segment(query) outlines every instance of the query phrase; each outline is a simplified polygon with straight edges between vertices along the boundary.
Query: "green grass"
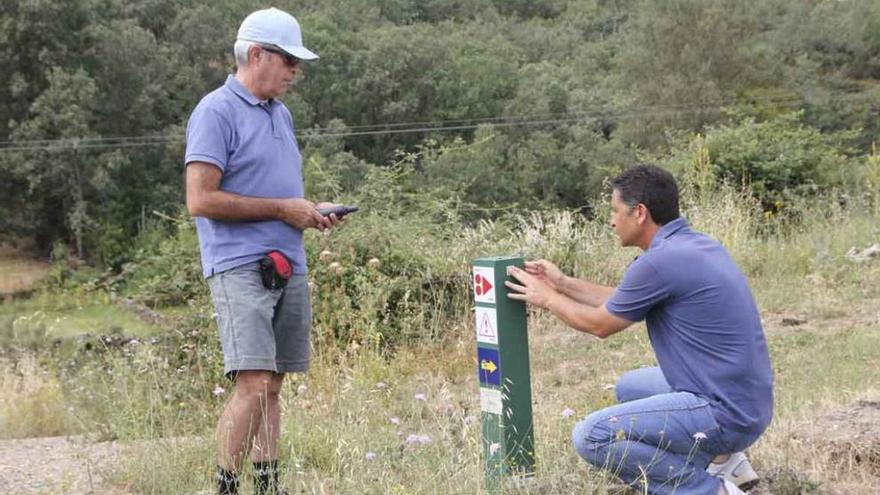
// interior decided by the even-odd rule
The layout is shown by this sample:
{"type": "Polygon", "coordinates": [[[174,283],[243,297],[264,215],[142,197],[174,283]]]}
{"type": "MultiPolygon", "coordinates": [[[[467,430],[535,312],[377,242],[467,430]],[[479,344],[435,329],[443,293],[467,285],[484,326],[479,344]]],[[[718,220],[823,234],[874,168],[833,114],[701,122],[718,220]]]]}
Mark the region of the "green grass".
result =
{"type": "Polygon", "coordinates": [[[164,330],[145,321],[134,310],[124,307],[122,303],[111,301],[110,297],[102,292],[83,296],[79,296],[42,294],[32,299],[9,302],[0,305],[0,342],[33,341],[37,339],[55,340],[82,335],[120,335],[136,337],[150,336],[164,330]]]}

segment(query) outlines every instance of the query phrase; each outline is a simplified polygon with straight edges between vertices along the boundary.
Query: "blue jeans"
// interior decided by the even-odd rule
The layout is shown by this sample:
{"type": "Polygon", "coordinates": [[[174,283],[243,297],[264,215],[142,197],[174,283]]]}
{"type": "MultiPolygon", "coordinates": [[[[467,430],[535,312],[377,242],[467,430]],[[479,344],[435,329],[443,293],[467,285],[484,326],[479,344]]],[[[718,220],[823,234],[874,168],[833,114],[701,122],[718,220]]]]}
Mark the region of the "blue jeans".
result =
{"type": "Polygon", "coordinates": [[[621,376],[616,385],[616,394],[620,404],[591,413],[573,429],[573,443],[579,455],[596,467],[608,470],[634,488],[658,495],[677,493],[683,495],[716,495],[720,486],[720,480],[707,474],[705,470],[715,456],[741,451],[756,441],[760,434],[745,434],[722,427],[715,419],[709,402],[693,393],[672,391],[658,367],[630,371],[621,376]]]}

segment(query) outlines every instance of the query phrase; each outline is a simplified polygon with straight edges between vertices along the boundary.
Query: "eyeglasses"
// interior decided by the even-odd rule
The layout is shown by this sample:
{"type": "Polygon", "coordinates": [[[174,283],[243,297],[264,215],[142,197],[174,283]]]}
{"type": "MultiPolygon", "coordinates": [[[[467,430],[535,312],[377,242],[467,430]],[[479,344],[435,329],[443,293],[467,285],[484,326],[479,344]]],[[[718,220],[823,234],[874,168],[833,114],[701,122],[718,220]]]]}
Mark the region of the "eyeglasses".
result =
{"type": "Polygon", "coordinates": [[[280,56],[288,67],[296,67],[300,63],[300,59],[288,54],[280,49],[270,46],[258,45],[262,49],[268,52],[276,54],[280,56]]]}

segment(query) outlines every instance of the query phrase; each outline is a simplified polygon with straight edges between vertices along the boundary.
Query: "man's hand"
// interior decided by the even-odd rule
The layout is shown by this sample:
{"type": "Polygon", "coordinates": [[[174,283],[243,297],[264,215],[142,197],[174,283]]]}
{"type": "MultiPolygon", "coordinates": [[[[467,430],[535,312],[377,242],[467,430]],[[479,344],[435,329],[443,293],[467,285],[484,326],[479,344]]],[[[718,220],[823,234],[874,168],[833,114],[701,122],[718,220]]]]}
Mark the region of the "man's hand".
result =
{"type": "Polygon", "coordinates": [[[553,263],[543,259],[533,261],[525,261],[525,271],[529,274],[533,276],[547,284],[555,290],[560,291],[561,286],[567,276],[553,263]]]}
{"type": "MultiPolygon", "coordinates": [[[[331,213],[328,217],[322,217],[324,221],[325,228],[329,228],[336,227],[342,224],[346,220],[343,218],[337,218],[336,214],[331,213]]],[[[341,205],[333,203],[327,202],[321,202],[316,205],[316,209],[327,208],[331,208],[336,207],[341,205]]]]}
{"type": "Polygon", "coordinates": [[[308,228],[316,228],[322,231],[331,226],[331,222],[320,214],[317,210],[316,206],[310,201],[300,198],[281,199],[281,211],[280,219],[286,223],[299,230],[304,230],[308,228]]]}
{"type": "MultiPolygon", "coordinates": [[[[550,303],[551,299],[559,295],[555,288],[546,281],[540,276],[530,274],[523,270],[516,267],[510,267],[509,274],[521,283],[519,284],[506,280],[505,284],[511,291],[508,295],[509,299],[519,300],[546,309],[550,303]]],[[[558,273],[558,268],[550,264],[555,269],[558,273]]]]}

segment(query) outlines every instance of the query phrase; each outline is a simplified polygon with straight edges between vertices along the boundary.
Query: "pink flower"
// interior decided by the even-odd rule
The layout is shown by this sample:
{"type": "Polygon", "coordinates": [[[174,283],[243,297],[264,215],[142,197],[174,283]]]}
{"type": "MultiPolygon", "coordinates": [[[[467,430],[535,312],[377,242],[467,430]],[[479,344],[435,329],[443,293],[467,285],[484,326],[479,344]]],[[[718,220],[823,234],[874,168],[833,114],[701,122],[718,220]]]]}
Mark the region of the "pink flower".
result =
{"type": "Polygon", "coordinates": [[[566,408],[561,412],[561,416],[564,418],[569,418],[575,414],[575,411],[570,408],[566,408]]]}
{"type": "Polygon", "coordinates": [[[494,455],[500,450],[501,446],[499,443],[496,442],[491,444],[490,443],[489,450],[490,455],[494,455]]]}

